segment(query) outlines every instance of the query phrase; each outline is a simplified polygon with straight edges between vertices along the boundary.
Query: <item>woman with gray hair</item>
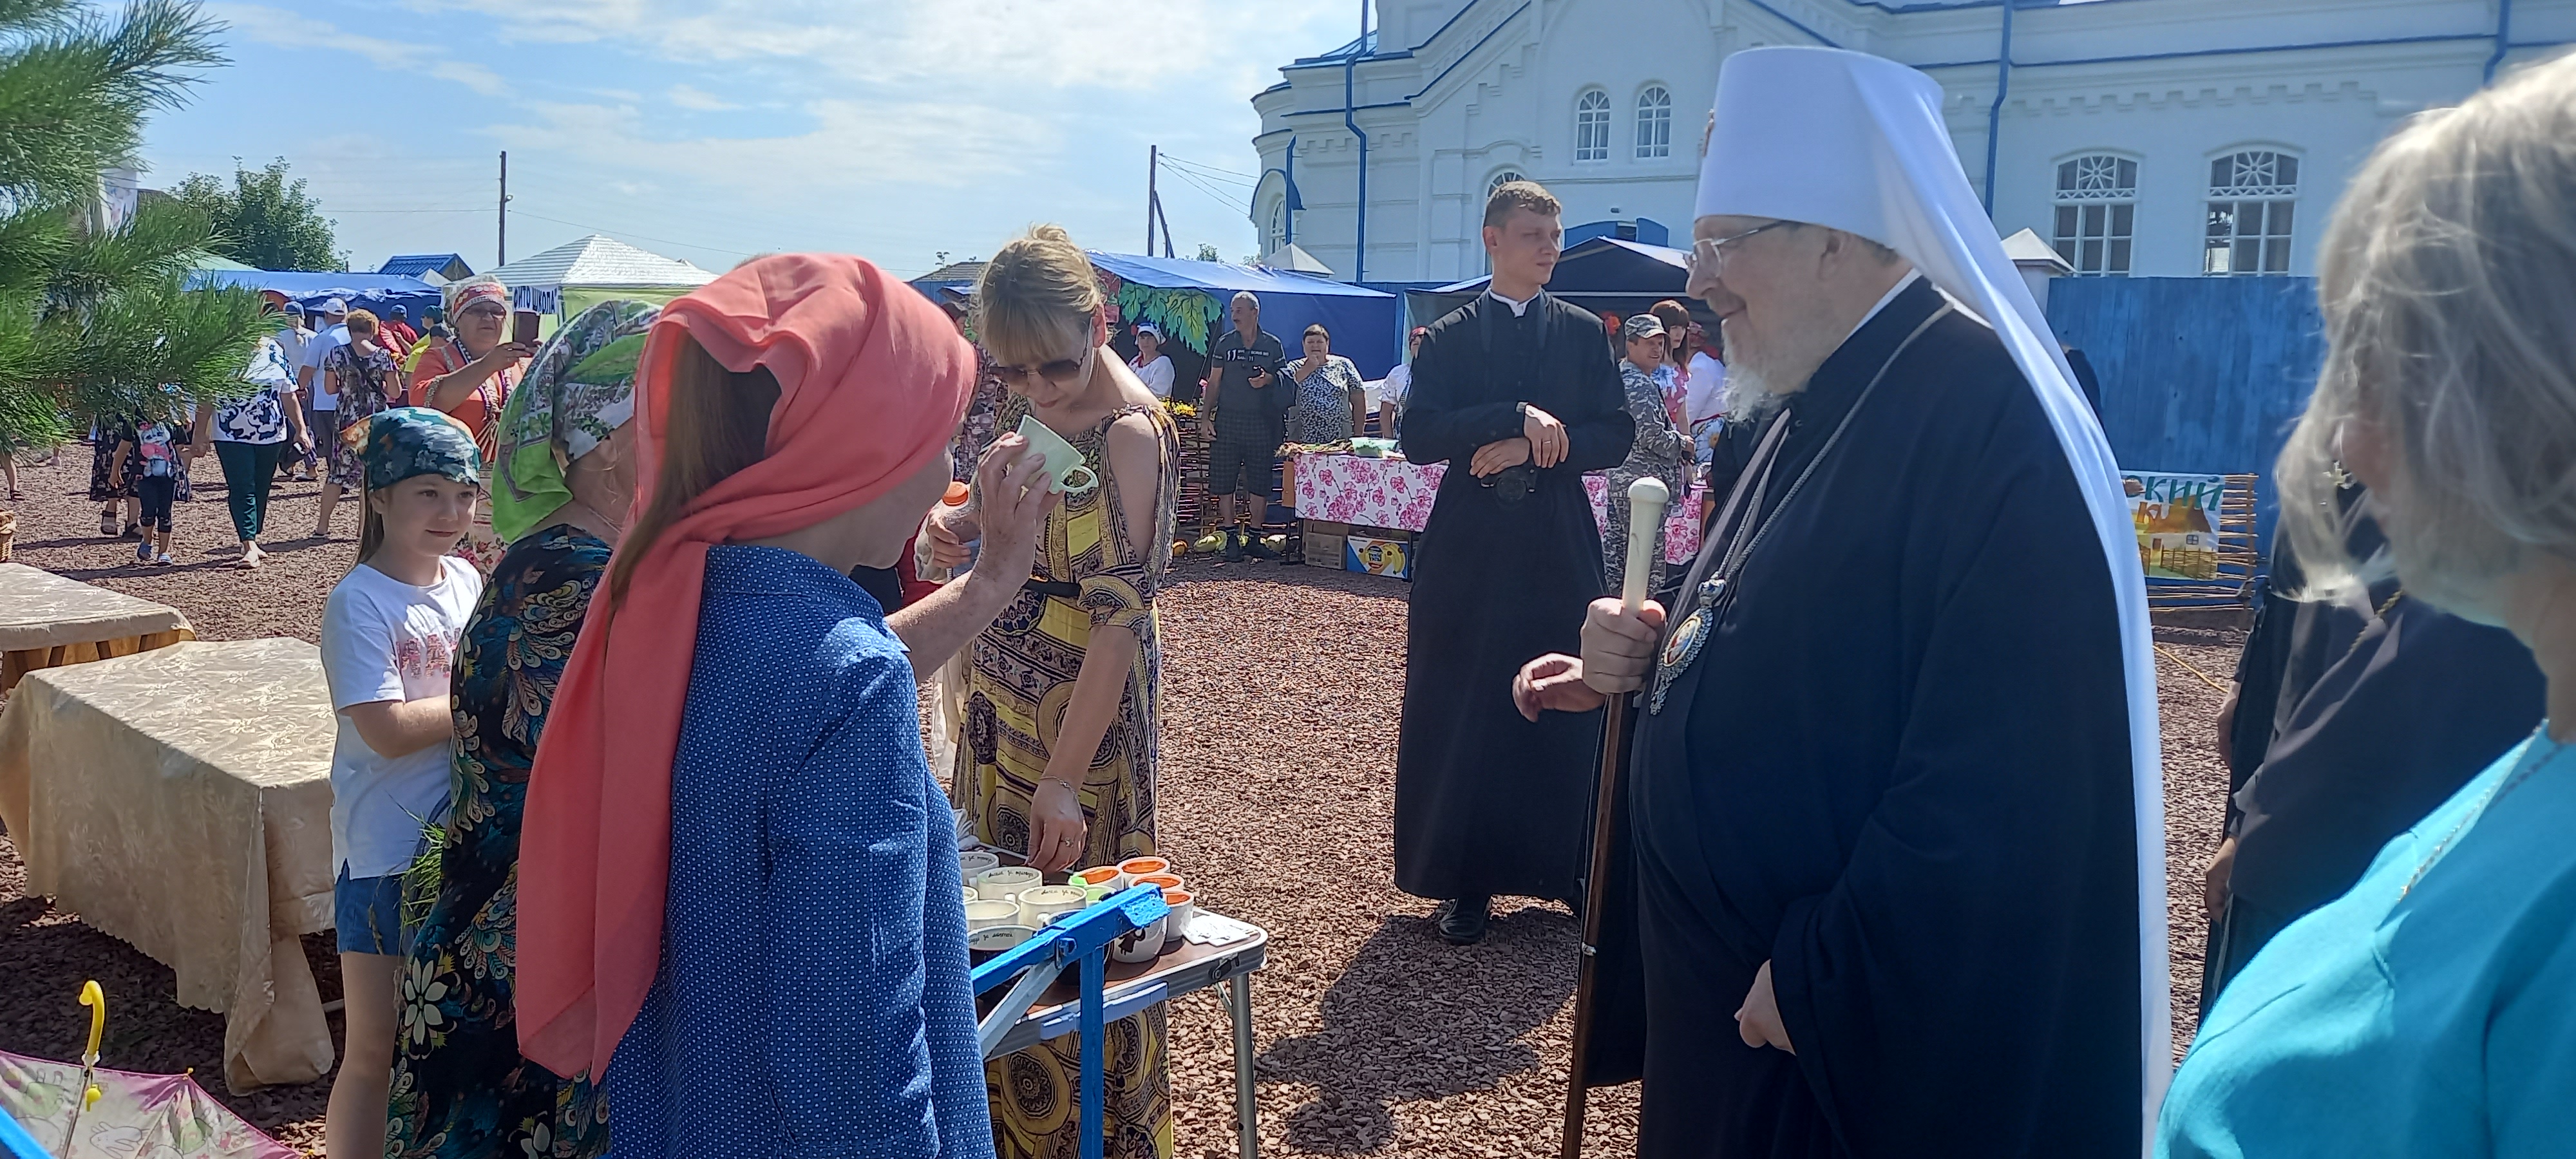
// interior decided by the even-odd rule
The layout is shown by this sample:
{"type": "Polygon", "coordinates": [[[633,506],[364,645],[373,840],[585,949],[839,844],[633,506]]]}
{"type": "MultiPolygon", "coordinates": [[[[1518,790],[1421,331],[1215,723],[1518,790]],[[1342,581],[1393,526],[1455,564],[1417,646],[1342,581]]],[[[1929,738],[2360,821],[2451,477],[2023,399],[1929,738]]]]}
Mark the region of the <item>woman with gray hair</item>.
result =
{"type": "Polygon", "coordinates": [[[2538,730],[2388,845],[2352,890],[2283,930],[2243,969],[2210,1011],[2161,1111],[2159,1155],[2279,1154],[2564,1156],[2576,1142],[2576,841],[2576,640],[2576,273],[2576,55],[2528,69],[2455,108],[2424,116],[2383,143],[2362,169],[2328,227],[2319,268],[2330,348],[2322,378],[2278,466],[2284,523],[2308,569],[2311,598],[2339,598],[2390,567],[2410,597],[2515,633],[2548,679],[2548,715],[2538,730]],[[2365,484],[2388,549],[2365,562],[2348,557],[2335,492],[2347,471],[2365,484]]]}

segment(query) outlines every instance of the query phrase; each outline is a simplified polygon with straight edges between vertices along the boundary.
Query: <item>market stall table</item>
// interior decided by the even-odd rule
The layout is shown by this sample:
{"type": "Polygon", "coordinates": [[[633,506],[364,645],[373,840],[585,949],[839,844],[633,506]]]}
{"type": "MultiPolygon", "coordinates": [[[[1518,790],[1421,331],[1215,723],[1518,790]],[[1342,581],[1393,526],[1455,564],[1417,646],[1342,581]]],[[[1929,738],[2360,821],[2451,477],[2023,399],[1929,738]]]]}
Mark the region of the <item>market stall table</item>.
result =
{"type": "MultiPolygon", "coordinates": [[[[1254,1159],[1258,1149],[1254,1041],[1249,983],[1251,974],[1266,965],[1267,931],[1251,923],[1226,917],[1200,906],[1198,917],[1219,919],[1210,925],[1231,923],[1250,931],[1249,935],[1220,946],[1182,941],[1148,963],[1109,962],[1105,969],[1104,1022],[1129,1017],[1157,1003],[1224,983],[1233,1041],[1240,1155],[1254,1159]]],[[[1075,1031],[1079,1022],[1079,982],[1073,970],[1065,972],[1004,1036],[989,1057],[1000,1057],[1075,1031]]],[[[1009,865],[1021,864],[1020,854],[980,845],[1009,865]]],[[[991,1005],[979,1003],[979,1016],[991,1005]]]]}
{"type": "Polygon", "coordinates": [[[186,618],[175,609],[17,563],[0,563],[0,694],[14,688],[26,672],[146,651],[195,638],[186,618]]]}
{"type": "MultiPolygon", "coordinates": [[[[1291,459],[1292,490],[1298,515],[1302,518],[1419,532],[1425,529],[1446,464],[1417,465],[1399,457],[1369,458],[1346,453],[1300,453],[1291,459]]],[[[1694,481],[1688,502],[1673,504],[1667,518],[1665,544],[1667,563],[1683,563],[1696,556],[1700,537],[1698,514],[1704,487],[1694,481]]],[[[1583,477],[1597,525],[1607,526],[1609,483],[1606,473],[1590,473],[1583,477]]]]}
{"type": "Polygon", "coordinates": [[[227,1014],[222,1077],[234,1091],[316,1079],[330,1070],[335,1050],[299,938],[332,928],[331,755],[336,728],[316,647],[298,639],[184,643],[149,652],[31,673],[0,712],[0,814],[25,864],[30,894],[48,895],[90,927],[129,943],[174,971],[177,1003],[227,1014]]]}

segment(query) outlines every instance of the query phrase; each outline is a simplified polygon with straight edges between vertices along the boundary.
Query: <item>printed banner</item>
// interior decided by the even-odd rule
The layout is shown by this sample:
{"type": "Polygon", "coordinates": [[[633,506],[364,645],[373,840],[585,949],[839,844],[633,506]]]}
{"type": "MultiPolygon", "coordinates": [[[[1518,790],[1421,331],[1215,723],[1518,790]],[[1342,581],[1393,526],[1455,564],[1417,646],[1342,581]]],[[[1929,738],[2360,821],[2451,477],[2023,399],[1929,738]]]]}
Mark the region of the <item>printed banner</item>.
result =
{"type": "Polygon", "coordinates": [[[2148,578],[2217,580],[2219,559],[2216,515],[2226,482],[2223,475],[2149,472],[2123,472],[2124,487],[2130,499],[2141,565],[2148,578]]]}

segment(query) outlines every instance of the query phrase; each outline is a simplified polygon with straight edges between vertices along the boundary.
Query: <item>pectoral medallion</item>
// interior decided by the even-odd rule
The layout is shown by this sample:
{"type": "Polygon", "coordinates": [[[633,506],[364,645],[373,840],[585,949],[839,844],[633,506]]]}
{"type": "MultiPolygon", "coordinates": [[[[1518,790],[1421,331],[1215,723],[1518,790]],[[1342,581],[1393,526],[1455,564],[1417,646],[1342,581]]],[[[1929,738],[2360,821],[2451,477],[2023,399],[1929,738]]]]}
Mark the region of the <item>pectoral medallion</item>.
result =
{"type": "Polygon", "coordinates": [[[1717,619],[1718,611],[1715,605],[1729,587],[1725,578],[1711,578],[1698,585],[1693,610],[1682,620],[1665,643],[1659,655],[1655,684],[1649,707],[1650,713],[1659,714],[1672,681],[1697,658],[1717,619]]]}

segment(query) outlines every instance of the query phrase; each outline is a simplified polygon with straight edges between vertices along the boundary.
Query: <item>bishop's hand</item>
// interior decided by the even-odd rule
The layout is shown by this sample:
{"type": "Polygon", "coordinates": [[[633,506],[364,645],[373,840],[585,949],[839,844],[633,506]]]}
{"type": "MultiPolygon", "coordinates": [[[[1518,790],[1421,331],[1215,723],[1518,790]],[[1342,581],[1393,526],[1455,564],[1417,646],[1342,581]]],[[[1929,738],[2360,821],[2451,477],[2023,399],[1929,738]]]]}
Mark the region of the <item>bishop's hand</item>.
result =
{"type": "Polygon", "coordinates": [[[1581,633],[1583,653],[1579,664],[1583,682],[1599,694],[1614,695],[1639,689],[1653,666],[1654,656],[1667,613],[1661,604],[1649,599],[1632,615],[1618,598],[1606,597],[1590,603],[1581,633]]]}
{"type": "Polygon", "coordinates": [[[1526,663],[1515,676],[1512,692],[1515,706],[1526,719],[1536,723],[1544,711],[1583,712],[1599,708],[1606,702],[1607,697],[1585,684],[1581,659],[1561,653],[1549,653],[1526,663]]]}
{"type": "Polygon", "coordinates": [[[1775,1047],[1791,1054],[1795,1052],[1777,1006],[1772,979],[1772,964],[1767,960],[1760,968],[1744,1002],[1736,1014],[1741,1040],[1750,1047],[1775,1047]]]}

